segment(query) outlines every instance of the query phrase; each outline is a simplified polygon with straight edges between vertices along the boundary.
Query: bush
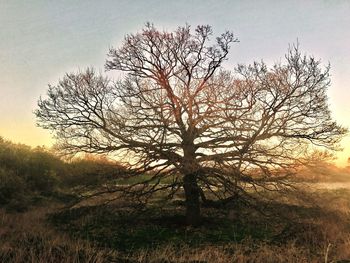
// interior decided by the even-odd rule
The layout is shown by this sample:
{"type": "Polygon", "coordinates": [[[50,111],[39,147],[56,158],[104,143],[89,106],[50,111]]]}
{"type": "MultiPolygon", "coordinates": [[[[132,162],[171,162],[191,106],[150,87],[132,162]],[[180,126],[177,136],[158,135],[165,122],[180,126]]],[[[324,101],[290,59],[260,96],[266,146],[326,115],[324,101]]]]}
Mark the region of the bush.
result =
{"type": "Polygon", "coordinates": [[[0,169],[0,207],[3,206],[8,210],[21,212],[26,210],[29,206],[31,195],[27,190],[25,181],[21,177],[17,175],[11,170],[0,169]]]}
{"type": "Polygon", "coordinates": [[[4,205],[8,204],[11,200],[17,197],[21,193],[25,191],[25,182],[22,177],[17,176],[14,172],[10,170],[0,169],[0,205],[4,205]]]}
{"type": "Polygon", "coordinates": [[[93,187],[98,186],[108,181],[117,179],[119,175],[126,174],[126,169],[122,166],[117,163],[113,162],[105,157],[101,157],[89,156],[87,155],[82,158],[78,158],[67,164],[67,169],[65,175],[61,178],[62,184],[66,187],[75,188],[73,187],[88,186],[93,187]]]}
{"type": "Polygon", "coordinates": [[[64,163],[58,158],[44,148],[38,147],[33,149],[28,146],[20,144],[15,144],[5,140],[0,137],[0,207],[5,207],[10,210],[21,211],[25,210],[35,199],[40,199],[41,194],[46,194],[54,191],[57,189],[59,181],[59,176],[64,172],[64,163]]]}
{"type": "Polygon", "coordinates": [[[97,187],[106,182],[111,180],[116,179],[116,175],[125,173],[125,169],[121,166],[111,161],[105,157],[98,157],[91,155],[84,156],[83,158],[75,159],[71,162],[65,162],[43,147],[32,148],[28,146],[7,141],[0,137],[0,207],[13,208],[13,210],[23,210],[30,204],[36,203],[44,198],[54,198],[61,195],[55,193],[65,188],[70,189],[79,186],[84,186],[97,187]]]}

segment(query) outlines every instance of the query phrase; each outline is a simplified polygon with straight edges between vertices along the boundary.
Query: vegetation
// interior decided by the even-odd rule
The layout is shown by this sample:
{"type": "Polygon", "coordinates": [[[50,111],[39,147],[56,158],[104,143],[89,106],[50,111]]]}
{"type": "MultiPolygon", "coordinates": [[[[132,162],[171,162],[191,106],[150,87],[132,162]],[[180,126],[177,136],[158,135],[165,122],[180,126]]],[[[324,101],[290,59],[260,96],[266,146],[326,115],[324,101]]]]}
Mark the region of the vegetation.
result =
{"type": "MultiPolygon", "coordinates": [[[[154,195],[146,205],[135,207],[135,203],[128,199],[121,193],[110,193],[83,201],[71,207],[72,202],[78,193],[96,191],[103,183],[112,181],[121,184],[131,184],[153,177],[147,174],[138,179],[127,175],[128,171],[105,158],[90,156],[86,156],[67,161],[62,160],[44,148],[32,148],[1,139],[1,150],[0,211],[0,262],[143,262],[305,262],[336,262],[340,260],[350,259],[350,222],[348,218],[350,210],[350,191],[345,189],[329,190],[319,190],[309,189],[305,192],[289,192],[282,197],[270,192],[260,193],[273,202],[260,202],[257,209],[243,202],[235,202],[234,206],[202,206],[203,221],[201,225],[195,228],[187,226],[183,198],[184,192],[178,192],[173,201],[167,201],[162,194],[154,195]],[[55,178],[42,182],[41,178],[35,178],[41,174],[55,178]]],[[[348,168],[340,169],[328,164],[322,164],[312,170],[315,174],[327,172],[335,172],[334,182],[340,173],[339,181],[345,182],[345,175],[350,175],[348,168]]],[[[321,182],[323,176],[313,181],[321,182]]]]}
{"type": "MultiPolygon", "coordinates": [[[[225,32],[214,41],[210,40],[213,33],[210,26],[198,26],[193,34],[188,26],[180,27],[173,32],[161,31],[148,23],[141,32],[127,35],[120,48],[111,48],[106,63],[106,70],[118,70],[124,78],[114,82],[90,69],[84,72],[68,74],[56,85],[49,86],[48,96],[39,100],[36,115],[40,126],[55,132],[61,151],[73,154],[81,152],[117,154],[119,158],[127,158],[129,167],[135,175],[151,173],[153,177],[135,185],[114,189],[141,201],[147,201],[154,192],[165,191],[168,197],[172,197],[183,188],[185,192],[187,224],[200,225],[200,204],[244,199],[248,202],[252,198],[250,189],[270,189],[282,191],[293,186],[291,179],[309,154],[316,149],[323,148],[333,150],[346,131],[331,118],[326,91],[330,84],[329,66],[322,67],[320,61],[311,56],[302,55],[298,47],[293,46],[287,53],[284,62],[274,64],[271,68],[262,62],[255,62],[251,65],[239,65],[233,70],[223,69],[222,64],[227,58],[231,45],[238,41],[231,32],[225,32]]],[[[112,191],[113,185],[108,185],[108,190],[112,191]]]]}
{"type": "Polygon", "coordinates": [[[231,45],[238,41],[231,32],[225,32],[213,42],[211,26],[200,26],[192,33],[189,26],[180,27],[173,32],[160,31],[148,23],[140,33],[127,35],[120,48],[111,48],[106,63],[106,70],[120,70],[122,78],[114,82],[91,69],[75,74],[66,74],[56,86],[49,85],[48,96],[39,100],[36,116],[41,127],[52,130],[58,139],[56,147],[64,157],[60,157],[52,150],[12,143],[0,137],[0,262],[218,262],[350,262],[350,189],[331,188],[329,181],[350,185],[350,167],[339,168],[328,162],[347,130],[332,120],[327,101],[326,89],[330,86],[329,66],[323,67],[315,58],[302,55],[297,46],[291,46],[285,57],[285,61],[268,68],[263,62],[237,66],[234,70],[223,69],[223,63],[227,58],[231,45]]]}
{"type": "Polygon", "coordinates": [[[41,198],[50,194],[56,190],[59,184],[59,179],[63,172],[62,161],[49,152],[45,149],[40,147],[33,149],[27,146],[19,144],[14,144],[0,137],[0,206],[5,206],[9,209],[20,210],[24,210],[31,204],[36,202],[41,198]]]}
{"type": "Polygon", "coordinates": [[[20,144],[15,144],[0,137],[0,207],[4,207],[8,210],[23,211],[36,204],[54,199],[66,199],[71,200],[82,191],[86,191],[87,188],[99,186],[105,182],[118,178],[117,175],[126,174],[125,170],[122,166],[102,157],[85,156],[84,158],[76,158],[68,162],[62,160],[53,153],[42,147],[32,148],[28,146],[20,144]]]}
{"type": "Polygon", "coordinates": [[[120,200],[108,206],[92,206],[78,207],[68,210],[58,209],[57,204],[49,207],[38,207],[21,214],[10,214],[0,210],[0,262],[9,262],[139,262],[282,262],[346,262],[350,257],[350,223],[348,216],[350,209],[350,192],[346,190],[313,192],[309,197],[313,204],[299,201],[292,196],[264,207],[264,215],[246,207],[230,212],[225,209],[203,208],[203,224],[198,228],[186,227],[184,210],[181,203],[172,203],[163,208],[153,205],[144,208],[142,212],[129,207],[120,200]]]}

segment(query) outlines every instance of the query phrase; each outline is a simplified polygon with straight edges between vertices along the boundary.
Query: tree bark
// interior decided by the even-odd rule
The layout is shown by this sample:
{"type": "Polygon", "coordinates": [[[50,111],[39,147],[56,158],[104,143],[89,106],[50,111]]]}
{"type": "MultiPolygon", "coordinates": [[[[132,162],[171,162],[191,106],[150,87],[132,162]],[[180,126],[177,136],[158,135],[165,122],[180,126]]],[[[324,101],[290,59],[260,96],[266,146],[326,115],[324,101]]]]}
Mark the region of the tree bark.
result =
{"type": "Polygon", "coordinates": [[[200,190],[197,183],[196,178],[196,174],[188,174],[184,176],[184,187],[186,202],[186,223],[189,225],[194,226],[198,226],[200,223],[200,199],[199,201],[200,194],[200,190]]]}

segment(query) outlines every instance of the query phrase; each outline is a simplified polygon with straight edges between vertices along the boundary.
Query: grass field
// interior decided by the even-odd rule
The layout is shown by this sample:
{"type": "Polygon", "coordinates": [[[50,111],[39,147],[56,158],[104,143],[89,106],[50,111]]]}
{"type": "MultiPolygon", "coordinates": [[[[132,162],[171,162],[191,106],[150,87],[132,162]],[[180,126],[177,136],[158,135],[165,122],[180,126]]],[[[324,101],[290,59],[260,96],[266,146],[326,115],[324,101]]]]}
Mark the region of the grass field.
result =
{"type": "Polygon", "coordinates": [[[350,262],[350,191],[345,189],[336,190],[320,190],[309,193],[307,201],[301,201],[291,196],[283,198],[264,206],[263,214],[244,206],[233,210],[203,208],[203,224],[198,228],[187,227],[184,223],[184,208],[179,201],[162,206],[151,204],[140,211],[124,206],[120,202],[106,206],[83,206],[72,209],[62,209],[62,204],[54,203],[47,203],[20,214],[0,211],[0,262],[350,262]]]}

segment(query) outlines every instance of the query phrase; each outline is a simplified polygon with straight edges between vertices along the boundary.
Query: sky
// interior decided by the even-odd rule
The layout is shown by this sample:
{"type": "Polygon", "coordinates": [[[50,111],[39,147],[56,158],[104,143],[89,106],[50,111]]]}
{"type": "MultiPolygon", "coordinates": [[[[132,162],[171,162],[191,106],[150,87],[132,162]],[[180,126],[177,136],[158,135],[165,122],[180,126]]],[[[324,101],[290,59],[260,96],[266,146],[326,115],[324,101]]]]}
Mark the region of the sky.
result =
{"type": "MultiPolygon", "coordinates": [[[[134,33],[141,29],[146,22],[153,22],[159,29],[172,30],[187,23],[194,27],[201,24],[210,24],[217,35],[226,30],[232,30],[240,42],[233,45],[226,67],[233,67],[238,63],[250,63],[263,60],[269,65],[282,60],[290,44],[298,42],[302,51],[322,60],[324,64],[330,63],[332,84],[328,91],[330,107],[334,118],[339,124],[350,128],[350,1],[296,1],[230,1],[178,0],[174,1],[158,0],[139,1],[75,0],[64,1],[30,0],[0,0],[0,136],[13,141],[33,146],[40,145],[51,146],[54,142],[50,133],[36,126],[34,114],[39,97],[45,95],[49,84],[55,84],[67,72],[74,72],[91,66],[102,72],[109,47],[117,47],[127,33],[134,33]]],[[[344,151],[337,154],[339,165],[345,165],[350,154],[350,136],[344,139],[342,143],[344,151]]]]}

